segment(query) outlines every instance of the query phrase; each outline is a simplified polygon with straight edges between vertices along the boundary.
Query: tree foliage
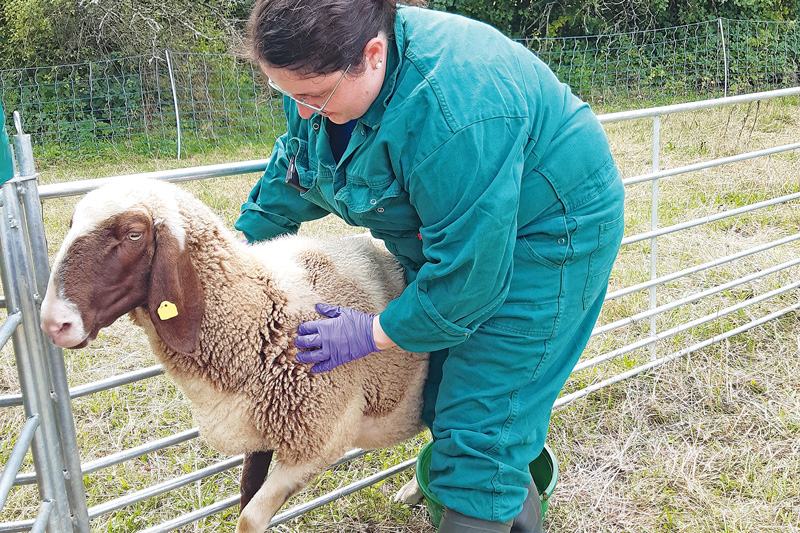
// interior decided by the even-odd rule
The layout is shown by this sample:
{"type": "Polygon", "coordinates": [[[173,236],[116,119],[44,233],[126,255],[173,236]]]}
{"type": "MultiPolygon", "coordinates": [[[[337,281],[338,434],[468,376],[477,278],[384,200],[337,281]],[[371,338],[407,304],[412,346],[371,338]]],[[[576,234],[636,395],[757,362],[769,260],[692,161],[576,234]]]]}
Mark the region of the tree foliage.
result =
{"type": "MultiPolygon", "coordinates": [[[[145,54],[159,55],[164,48],[178,51],[223,52],[236,48],[253,0],[16,0],[0,0],[0,68],[52,65],[145,54]]],[[[569,36],[631,31],[679,25],[717,18],[750,19],[783,21],[800,19],[800,1],[796,0],[429,0],[430,8],[459,13],[489,23],[513,37],[569,36]]]]}
{"type": "Polygon", "coordinates": [[[800,3],[796,0],[429,0],[429,6],[435,9],[463,14],[488,23],[514,37],[559,37],[633,31],[674,26],[703,21],[720,17],[736,19],[777,21],[796,20],[800,18],[800,3]]]}
{"type": "Polygon", "coordinates": [[[135,55],[158,54],[165,48],[183,51],[212,52],[226,51],[237,43],[237,37],[250,8],[248,0],[136,0],[125,2],[118,0],[0,0],[0,68],[61,64],[135,55]]]}

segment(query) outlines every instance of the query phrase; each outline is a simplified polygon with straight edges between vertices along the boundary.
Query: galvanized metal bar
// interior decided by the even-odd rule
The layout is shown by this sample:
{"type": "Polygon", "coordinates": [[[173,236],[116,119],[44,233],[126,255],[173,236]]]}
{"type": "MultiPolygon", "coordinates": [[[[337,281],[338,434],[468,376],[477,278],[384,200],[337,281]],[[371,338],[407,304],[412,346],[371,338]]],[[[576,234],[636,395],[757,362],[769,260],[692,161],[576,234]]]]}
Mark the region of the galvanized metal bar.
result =
{"type": "Polygon", "coordinates": [[[778,98],[800,94],[800,87],[781,89],[715,99],[711,99],[680,104],[675,104],[643,109],[603,114],[597,115],[601,123],[610,123],[643,118],[648,118],[658,115],[664,115],[711,108],[754,101],[778,98]]]}
{"type": "MultiPolygon", "coordinates": [[[[77,533],[89,533],[90,529],[85,491],[81,469],[76,430],[71,407],[68,382],[62,350],[45,338],[43,333],[37,326],[35,333],[39,340],[39,345],[45,355],[50,374],[51,395],[54,401],[60,447],[64,468],[63,474],[67,485],[70,506],[77,533]]],[[[38,327],[38,308],[46,291],[49,280],[49,257],[40,200],[38,196],[37,181],[38,174],[34,173],[19,181],[18,188],[25,214],[27,241],[30,247],[31,257],[34,273],[34,298],[37,308],[36,322],[38,327]]],[[[20,146],[18,151],[29,152],[29,160],[33,161],[32,146],[20,146]]]]}
{"type": "Polygon", "coordinates": [[[8,395],[0,395],[0,408],[19,406],[23,405],[23,399],[22,394],[10,394],[8,395]]]}
{"type": "MultiPolygon", "coordinates": [[[[81,472],[85,475],[123,462],[140,456],[167,448],[195,438],[199,436],[199,430],[195,428],[138,446],[115,453],[96,460],[90,461],[81,466],[81,472]]],[[[25,473],[17,475],[14,484],[15,486],[29,484],[35,482],[35,477],[33,473],[25,473]]]]}
{"type": "Polygon", "coordinates": [[[773,248],[786,244],[800,240],[800,233],[774,241],[740,252],[717,259],[692,267],[661,276],[655,279],[630,286],[607,294],[604,301],[608,301],[632,294],[636,292],[650,288],[651,286],[658,285],[715,267],[773,248]]]}
{"type": "Polygon", "coordinates": [[[358,448],[351,450],[346,453],[330,467],[335,467],[341,464],[343,464],[356,458],[366,454],[369,450],[360,449],[358,448]]]}
{"type": "MultiPolygon", "coordinates": [[[[655,232],[658,228],[659,196],[659,182],[657,178],[651,181],[650,231],[655,232]]],[[[652,172],[657,173],[659,169],[660,137],[660,133],[661,115],[656,115],[653,119],[652,162],[652,172]]],[[[650,240],[650,280],[656,279],[658,275],[658,236],[654,235],[650,240]]],[[[654,309],[657,305],[657,286],[653,285],[650,290],[649,308],[654,309]]],[[[655,315],[650,319],[650,335],[655,336],[657,332],[657,319],[655,315]]],[[[654,342],[651,346],[651,360],[656,360],[656,350],[657,346],[654,342]]]]}
{"type": "Polygon", "coordinates": [[[13,484],[15,486],[20,486],[32,484],[36,482],[36,474],[33,472],[28,472],[24,473],[19,473],[15,478],[13,484]]]}
{"type": "Polygon", "coordinates": [[[37,302],[40,302],[49,281],[49,254],[43,220],[43,214],[36,179],[40,176],[36,173],[23,180],[19,180],[17,189],[25,214],[28,241],[31,251],[35,277],[37,302]]]}
{"type": "Polygon", "coordinates": [[[212,504],[169,520],[160,524],[141,531],[138,533],[165,533],[195,522],[236,506],[240,504],[241,496],[237,494],[218,501],[212,504]]]}
{"type": "Polygon", "coordinates": [[[141,381],[146,379],[164,374],[162,365],[158,364],[146,368],[115,376],[73,387],[69,391],[70,398],[73,399],[125,385],[141,381]]]}
{"type": "MultiPolygon", "coordinates": [[[[89,462],[82,466],[78,463],[77,467],[72,467],[71,479],[81,479],[80,491],[84,494],[81,474],[89,473],[150,452],[167,447],[172,444],[161,445],[166,442],[179,443],[185,441],[184,435],[189,434],[192,439],[200,434],[194,429],[120,453],[112,455],[100,460],[89,462]],[[148,449],[153,446],[152,450],[139,453],[138,449],[148,449]],[[120,460],[118,456],[126,456],[120,460]]],[[[163,374],[162,365],[156,365],[140,370],[75,387],[69,390],[67,395],[72,399],[136,382],[155,376],[163,374]]],[[[0,398],[0,407],[22,404],[22,395],[10,395],[0,398]]],[[[14,485],[23,485],[35,482],[35,475],[31,473],[17,475],[14,485]]],[[[60,348],[57,351],[60,357],[60,348]]],[[[86,518],[88,526],[88,514],[86,518]]]]}
{"type": "Polygon", "coordinates": [[[637,321],[648,318],[654,314],[659,314],[686,304],[694,302],[706,297],[778,272],[800,264],[800,259],[794,259],[755,273],[750,274],[729,282],[725,283],[677,300],[662,305],[654,309],[638,313],[602,326],[595,327],[592,332],[592,336],[602,334],[631,324],[637,321]]]}
{"type": "Polygon", "coordinates": [[[415,457],[380,472],[376,473],[356,482],[332,491],[324,495],[297,506],[275,516],[270,523],[268,527],[273,527],[289,520],[295,518],[324,505],[388,478],[413,466],[417,462],[415,457]]]}
{"type": "Polygon", "coordinates": [[[83,465],[82,470],[83,474],[88,474],[123,462],[132,459],[170,447],[199,437],[199,432],[198,428],[194,428],[182,432],[109,455],[100,459],[88,462],[83,465]]]}
{"type": "Polygon", "coordinates": [[[9,314],[0,326],[0,348],[4,347],[5,345],[11,337],[17,327],[21,324],[22,320],[21,314],[18,312],[14,312],[9,314]]]}
{"type": "Polygon", "coordinates": [[[0,477],[0,511],[4,506],[5,502],[14,484],[14,480],[27,453],[34,436],[35,432],[39,425],[39,419],[38,415],[33,415],[27,419],[19,435],[0,477]]]}
{"type": "MultiPolygon", "coordinates": [[[[55,502],[51,500],[45,500],[40,503],[39,511],[31,527],[31,533],[45,533],[48,524],[49,518],[55,507],[55,502]]],[[[68,533],[66,530],[64,533],[68,533]]]]}
{"type": "Polygon", "coordinates": [[[81,195],[112,181],[121,179],[126,180],[143,178],[179,182],[254,173],[263,173],[270,160],[262,159],[231,163],[219,164],[133,174],[94,179],[84,180],[66,183],[50,184],[39,186],[39,197],[43,199],[81,195]]]}
{"type": "Polygon", "coordinates": [[[0,523],[0,533],[10,533],[29,532],[32,528],[35,521],[34,519],[28,519],[28,520],[0,523]]]}
{"type": "Polygon", "coordinates": [[[561,397],[554,403],[554,409],[562,407],[575,400],[586,396],[601,389],[620,382],[679,358],[688,354],[699,350],[743,332],[800,309],[800,302],[775,312],[719,335],[715,336],[659,359],[645,364],[574,392],[561,397]]]}
{"type": "MultiPolygon", "coordinates": [[[[237,494],[191,512],[180,516],[158,525],[144,530],[139,533],[148,533],[165,532],[170,531],[197,521],[240,504],[240,495],[237,494]]],[[[353,449],[346,453],[331,466],[333,467],[351,460],[357,457],[364,455],[368,451],[361,449],[353,449]]]]}
{"type": "Polygon", "coordinates": [[[749,152],[742,154],[714,159],[698,163],[676,167],[669,169],[640,175],[623,179],[623,184],[627,186],[648,181],[715,167],[742,161],[795,150],[800,149],[800,143],[793,143],[776,147],[749,152]]]}
{"type": "Polygon", "coordinates": [[[743,207],[717,213],[670,226],[654,231],[650,231],[627,237],[622,240],[622,245],[628,245],[655,237],[677,232],[686,229],[721,220],[768,207],[795,200],[800,199],[800,193],[794,193],[788,195],[748,205],[743,207]]]}
{"type": "MultiPolygon", "coordinates": [[[[47,343],[46,353],[49,358],[52,380],[52,394],[55,404],[62,455],[64,467],[63,474],[67,489],[75,533],[89,533],[91,528],[87,511],[88,507],[81,468],[80,452],[78,448],[77,432],[72,411],[66,369],[61,348],[51,344],[47,341],[42,341],[47,343]]],[[[42,331],[38,329],[38,334],[42,336],[42,331]]],[[[44,288],[40,294],[45,293],[44,288]]]]}
{"type": "Polygon", "coordinates": [[[89,517],[94,518],[102,515],[182,487],[204,478],[233,468],[242,464],[244,457],[240,455],[200,469],[190,473],[124,496],[89,508],[89,517]]]}
{"type": "Polygon", "coordinates": [[[573,367],[573,372],[578,372],[595,366],[642,348],[696,327],[713,321],[752,306],[763,301],[770,299],[800,287],[800,282],[796,282],[789,285],[749,299],[734,305],[688,322],[683,323],[648,337],[590,359],[580,362],[573,367]]]}
{"type": "MultiPolygon", "coordinates": [[[[82,465],[81,472],[85,474],[115,465],[130,459],[175,445],[200,436],[197,427],[177,434],[107,456],[101,459],[90,461],[82,465]]],[[[76,398],[117,387],[121,385],[137,382],[150,377],[163,374],[162,365],[155,365],[151,367],[76,387],[70,390],[70,398],[76,398]]],[[[34,473],[18,474],[14,484],[19,485],[29,484],[35,482],[34,473]]],[[[4,404],[11,405],[22,404],[22,395],[9,396],[4,404]]],[[[358,453],[349,452],[339,462],[349,460],[358,455],[366,453],[362,450],[354,450],[358,453]]],[[[4,406],[3,401],[4,397],[0,397],[0,407],[4,406]]]]}
{"type": "Polygon", "coordinates": [[[18,110],[13,113],[16,132],[12,137],[14,148],[14,153],[17,166],[17,175],[18,179],[34,179],[39,176],[36,172],[33,157],[33,152],[30,135],[23,133],[21,117],[18,110]]]}

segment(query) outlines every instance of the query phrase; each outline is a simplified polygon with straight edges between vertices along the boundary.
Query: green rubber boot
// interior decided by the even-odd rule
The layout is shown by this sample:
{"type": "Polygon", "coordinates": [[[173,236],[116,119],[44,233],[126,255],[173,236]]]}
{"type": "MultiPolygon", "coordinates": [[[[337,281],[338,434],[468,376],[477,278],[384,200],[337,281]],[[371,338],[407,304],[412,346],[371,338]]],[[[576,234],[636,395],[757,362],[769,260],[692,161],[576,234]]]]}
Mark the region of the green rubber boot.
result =
{"type": "Polygon", "coordinates": [[[467,516],[462,514],[447,507],[445,507],[438,529],[438,533],[510,533],[512,521],[503,523],[484,520],[467,516]]]}

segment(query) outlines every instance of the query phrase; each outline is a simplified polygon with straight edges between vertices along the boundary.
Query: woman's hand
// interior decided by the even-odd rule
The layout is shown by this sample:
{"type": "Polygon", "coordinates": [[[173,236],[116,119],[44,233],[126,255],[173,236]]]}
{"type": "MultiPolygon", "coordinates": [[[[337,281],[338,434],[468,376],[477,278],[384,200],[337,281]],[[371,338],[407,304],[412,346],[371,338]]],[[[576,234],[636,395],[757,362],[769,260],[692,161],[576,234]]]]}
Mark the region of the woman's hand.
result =
{"type": "MultiPolygon", "coordinates": [[[[340,365],[380,350],[375,342],[375,323],[381,336],[387,338],[377,320],[377,315],[368,314],[346,307],[333,306],[321,303],[316,305],[317,312],[329,318],[301,323],[298,327],[295,345],[302,350],[314,350],[297,353],[296,360],[302,363],[316,363],[310,370],[316,373],[330,370],[340,365]]],[[[385,342],[384,338],[380,338],[381,342],[385,342]]]]}

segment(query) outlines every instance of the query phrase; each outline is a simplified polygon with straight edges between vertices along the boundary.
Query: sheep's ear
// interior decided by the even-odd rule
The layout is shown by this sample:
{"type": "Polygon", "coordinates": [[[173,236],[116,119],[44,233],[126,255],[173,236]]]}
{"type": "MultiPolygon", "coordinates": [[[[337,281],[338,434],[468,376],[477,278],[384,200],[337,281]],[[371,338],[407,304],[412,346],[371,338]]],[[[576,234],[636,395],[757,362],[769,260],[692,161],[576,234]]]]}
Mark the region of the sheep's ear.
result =
{"type": "Polygon", "coordinates": [[[194,353],[198,349],[200,327],[205,308],[204,296],[198,275],[191,261],[187,250],[181,249],[178,241],[164,224],[158,224],[155,229],[155,250],[152,263],[148,301],[148,312],[158,335],[170,349],[183,353],[194,353]]]}

